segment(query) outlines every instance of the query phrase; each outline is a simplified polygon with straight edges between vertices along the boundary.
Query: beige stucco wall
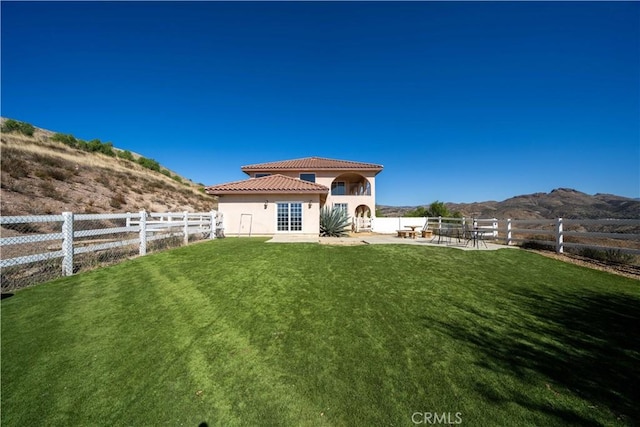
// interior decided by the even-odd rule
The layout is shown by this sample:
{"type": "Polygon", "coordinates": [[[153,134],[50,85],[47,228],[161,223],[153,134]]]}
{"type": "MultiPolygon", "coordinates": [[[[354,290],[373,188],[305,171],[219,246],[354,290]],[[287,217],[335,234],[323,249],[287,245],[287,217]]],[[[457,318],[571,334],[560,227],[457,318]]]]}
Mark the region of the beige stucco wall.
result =
{"type": "Polygon", "coordinates": [[[219,210],[224,216],[225,236],[248,236],[250,231],[252,235],[297,234],[319,235],[319,228],[320,196],[316,194],[258,194],[254,195],[223,195],[219,197],[219,210]],[[302,202],[302,232],[276,232],[276,202],[302,202]],[[264,201],[268,201],[266,210],[264,201]],[[311,200],[311,207],[308,206],[311,200]]]}
{"type": "MultiPolygon", "coordinates": [[[[369,207],[372,218],[375,214],[375,177],[374,172],[358,172],[358,174],[365,177],[369,181],[371,190],[371,196],[362,195],[356,196],[352,195],[332,196],[329,190],[326,202],[326,206],[332,207],[336,203],[347,203],[349,216],[354,216],[356,208],[360,205],[365,205],[369,207]]],[[[340,174],[331,173],[333,174],[324,175],[316,174],[316,182],[331,188],[331,184],[340,174]]]]}
{"type": "MultiPolygon", "coordinates": [[[[375,196],[376,192],[375,179],[375,172],[349,172],[355,173],[365,177],[370,182],[371,196],[352,196],[348,195],[340,196],[332,196],[329,189],[325,205],[331,208],[336,203],[348,203],[348,212],[350,217],[354,215],[356,208],[360,205],[364,205],[368,206],[371,212],[371,217],[375,217],[375,196]]],[[[323,185],[330,189],[333,181],[339,176],[345,173],[345,171],[320,171],[316,172],[312,171],[301,172],[297,171],[291,172],[279,172],[277,173],[299,179],[300,173],[316,173],[316,183],[323,185]]]]}

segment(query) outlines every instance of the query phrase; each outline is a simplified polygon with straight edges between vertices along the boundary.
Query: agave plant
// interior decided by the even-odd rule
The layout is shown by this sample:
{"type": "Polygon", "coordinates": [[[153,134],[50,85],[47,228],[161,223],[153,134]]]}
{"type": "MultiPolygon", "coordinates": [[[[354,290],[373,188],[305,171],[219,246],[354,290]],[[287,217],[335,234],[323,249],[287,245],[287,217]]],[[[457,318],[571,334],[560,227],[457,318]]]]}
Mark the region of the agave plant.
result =
{"type": "Polygon", "coordinates": [[[325,206],[320,213],[320,236],[337,237],[346,236],[348,233],[348,229],[350,222],[347,214],[345,210],[340,208],[335,208],[330,209],[325,206]]]}

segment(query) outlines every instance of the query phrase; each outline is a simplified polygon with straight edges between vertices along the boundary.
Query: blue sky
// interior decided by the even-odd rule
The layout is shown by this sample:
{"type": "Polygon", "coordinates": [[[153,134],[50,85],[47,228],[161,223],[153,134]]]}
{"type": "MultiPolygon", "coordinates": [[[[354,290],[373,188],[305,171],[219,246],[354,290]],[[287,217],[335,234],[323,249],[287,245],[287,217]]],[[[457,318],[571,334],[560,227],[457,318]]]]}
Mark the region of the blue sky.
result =
{"type": "Polygon", "coordinates": [[[503,200],[513,196],[567,187],[590,193],[609,193],[640,198],[640,2],[190,2],[1,2],[1,115],[88,140],[98,138],[154,159],[174,171],[206,186],[245,178],[240,165],[312,156],[377,163],[385,165],[377,180],[378,204],[397,205],[503,200]]]}

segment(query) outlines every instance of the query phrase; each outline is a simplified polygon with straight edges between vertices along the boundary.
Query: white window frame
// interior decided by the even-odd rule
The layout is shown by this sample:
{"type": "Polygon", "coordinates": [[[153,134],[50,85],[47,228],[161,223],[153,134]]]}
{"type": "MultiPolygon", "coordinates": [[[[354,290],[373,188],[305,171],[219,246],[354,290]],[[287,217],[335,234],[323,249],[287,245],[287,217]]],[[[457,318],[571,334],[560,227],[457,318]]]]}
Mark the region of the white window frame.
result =
{"type": "Polygon", "coordinates": [[[333,209],[338,208],[343,209],[350,217],[349,212],[349,208],[348,203],[333,203],[333,209]]]}
{"type": "Polygon", "coordinates": [[[275,203],[276,207],[275,212],[275,233],[304,233],[304,203],[301,201],[276,201],[275,203]],[[278,223],[279,218],[278,217],[279,210],[278,207],[282,204],[288,204],[288,230],[279,230],[278,223]],[[294,204],[300,204],[300,230],[291,230],[291,224],[292,214],[291,205],[294,204]]]}

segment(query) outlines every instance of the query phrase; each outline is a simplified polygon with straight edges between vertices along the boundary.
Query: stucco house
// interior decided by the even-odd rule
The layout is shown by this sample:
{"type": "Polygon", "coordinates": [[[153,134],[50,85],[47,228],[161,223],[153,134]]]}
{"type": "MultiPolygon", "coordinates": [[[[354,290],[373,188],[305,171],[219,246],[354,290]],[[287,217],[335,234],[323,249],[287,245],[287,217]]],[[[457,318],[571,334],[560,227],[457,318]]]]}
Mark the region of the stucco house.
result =
{"type": "Polygon", "coordinates": [[[375,177],[384,167],[376,164],[316,157],[303,158],[242,166],[241,170],[248,175],[249,179],[206,187],[207,194],[218,196],[219,210],[224,216],[225,232],[229,235],[271,235],[279,233],[288,233],[318,235],[320,211],[325,206],[345,209],[351,218],[372,218],[375,214],[375,177]]]}

